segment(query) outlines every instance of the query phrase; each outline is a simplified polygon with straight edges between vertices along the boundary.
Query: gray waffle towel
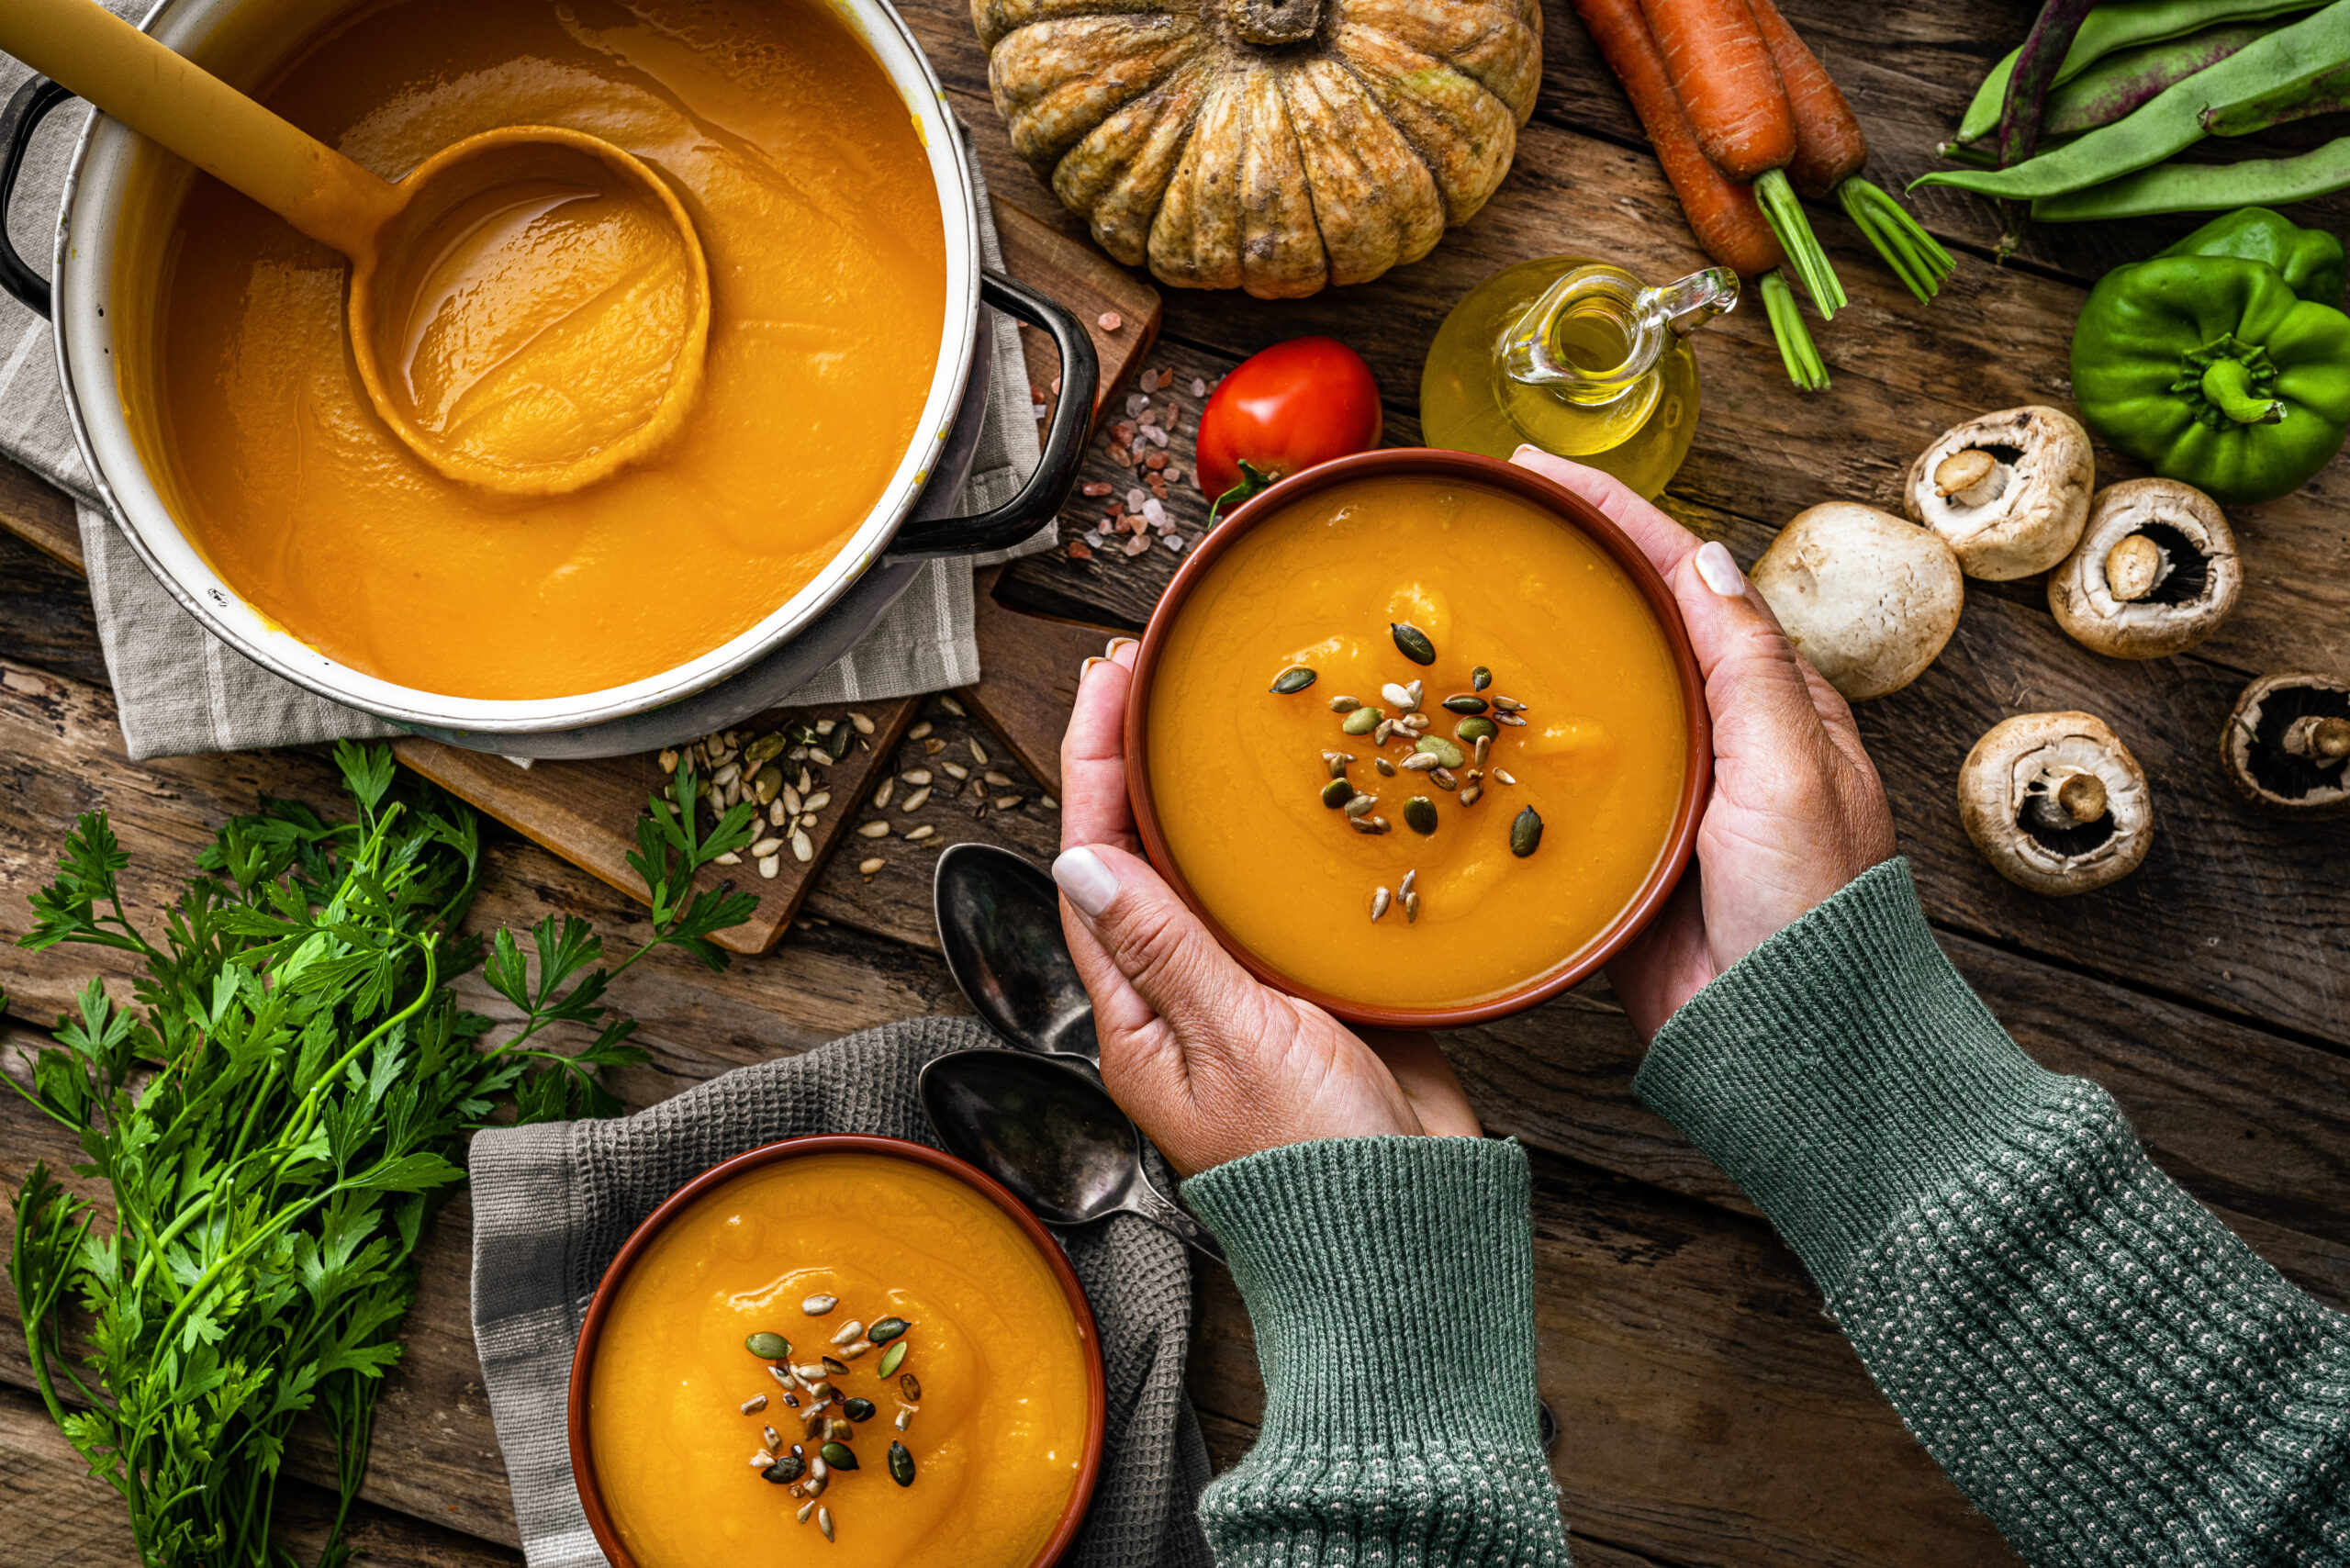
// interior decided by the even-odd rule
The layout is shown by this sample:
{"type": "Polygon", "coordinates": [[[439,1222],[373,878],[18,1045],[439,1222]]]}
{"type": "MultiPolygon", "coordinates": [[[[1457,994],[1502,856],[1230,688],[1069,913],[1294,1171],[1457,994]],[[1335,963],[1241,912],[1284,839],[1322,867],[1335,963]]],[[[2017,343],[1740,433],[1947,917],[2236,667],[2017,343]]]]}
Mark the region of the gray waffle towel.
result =
{"type": "MultiPolygon", "coordinates": [[[[686,1181],[735,1155],[786,1137],[823,1132],[872,1133],[934,1144],[915,1089],[920,1068],[939,1054],[1001,1044],[986,1025],[968,1018],[923,1018],[855,1035],[811,1052],[736,1070],[628,1118],[486,1130],[474,1137],[469,1157],[474,1227],[473,1326],[530,1568],[596,1568],[603,1563],[576,1494],[567,1450],[565,1404],[574,1346],[594,1286],[632,1230],[686,1181]]],[[[1182,1384],[1192,1303],[1186,1255],[1180,1242],[1137,1218],[1123,1215],[1062,1234],[1065,1249],[1088,1294],[1099,1327],[1109,1388],[1104,1466],[1070,1568],[1208,1568],[1209,1555],[1195,1513],[1209,1462],[1182,1384]]]]}
{"type": "MultiPolygon", "coordinates": [[[[74,446],[47,323],[0,294],[0,451],[73,495],[100,636],[129,754],[133,758],[394,734],[383,722],[327,700],[265,671],[210,635],[158,581],[101,505],[74,446]]],[[[1049,520],[1033,538],[1002,555],[928,563],[903,596],[853,650],[790,699],[793,704],[875,700],[972,684],[980,676],[973,629],[973,567],[1049,547],[1058,527],[1049,520]]],[[[988,414],[962,510],[968,515],[1008,500],[1038,461],[1039,446],[1016,323],[997,317],[988,414]]],[[[17,187],[7,227],[20,253],[39,266],[50,256],[67,162],[89,114],[71,105],[50,115],[37,139],[17,187]]],[[[1000,271],[1003,262],[986,187],[972,159],[985,263],[1000,271]]],[[[25,67],[0,54],[0,102],[27,78],[25,67]]],[[[137,22],[151,0],[105,0],[111,9],[137,22]]]]}

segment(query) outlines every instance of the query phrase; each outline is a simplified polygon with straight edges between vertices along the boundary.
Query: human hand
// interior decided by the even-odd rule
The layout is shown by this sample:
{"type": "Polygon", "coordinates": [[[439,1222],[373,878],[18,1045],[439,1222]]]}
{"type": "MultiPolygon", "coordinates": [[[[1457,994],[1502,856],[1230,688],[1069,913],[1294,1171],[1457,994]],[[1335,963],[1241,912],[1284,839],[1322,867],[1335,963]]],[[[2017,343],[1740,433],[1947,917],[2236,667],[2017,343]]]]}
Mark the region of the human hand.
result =
{"type": "Polygon", "coordinates": [[[1385,1032],[1357,1036],[1319,1008],[1261,985],[1235,960],[1137,854],[1125,785],[1122,735],[1136,644],[1122,637],[1085,667],[1062,753],[1064,850],[1051,869],[1061,890],[1063,927],[1093,1006],[1104,1084],[1180,1174],[1187,1176],[1262,1149],[1317,1139],[1385,1135],[1479,1136],[1480,1127],[1447,1061],[1427,1036],[1385,1032]]]}
{"type": "Polygon", "coordinates": [[[1689,997],[1765,940],[1897,850],[1889,809],[1846,701],[1797,654],[1723,544],[1703,542],[1609,475],[1523,446],[1512,459],[1591,501],[1639,544],[1673,590],[1692,639],[1713,720],[1714,775],[1695,846],[1695,862],[1665,909],[1608,967],[1612,984],[1640,1036],[1647,1040],[1689,997]]]}

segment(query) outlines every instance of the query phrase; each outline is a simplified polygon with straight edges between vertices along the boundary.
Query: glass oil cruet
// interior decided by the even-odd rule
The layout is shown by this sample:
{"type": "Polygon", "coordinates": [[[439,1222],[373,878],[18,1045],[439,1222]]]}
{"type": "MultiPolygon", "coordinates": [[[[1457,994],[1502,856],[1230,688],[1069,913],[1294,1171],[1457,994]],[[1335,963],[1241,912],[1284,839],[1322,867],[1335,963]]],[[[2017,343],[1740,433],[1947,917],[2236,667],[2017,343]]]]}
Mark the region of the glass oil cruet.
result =
{"type": "Polygon", "coordinates": [[[1519,263],[1495,274],[1464,297],[1442,324],[1426,363],[1419,400],[1423,439],[1429,445],[1506,458],[1523,442],[1606,470],[1647,498],[1660,493],[1687,454],[1698,417],[1698,372],[1687,335],[1738,302],[1739,279],[1727,269],[1710,268],[1654,288],[1618,266],[1578,257],[1555,257],[1519,263]]]}

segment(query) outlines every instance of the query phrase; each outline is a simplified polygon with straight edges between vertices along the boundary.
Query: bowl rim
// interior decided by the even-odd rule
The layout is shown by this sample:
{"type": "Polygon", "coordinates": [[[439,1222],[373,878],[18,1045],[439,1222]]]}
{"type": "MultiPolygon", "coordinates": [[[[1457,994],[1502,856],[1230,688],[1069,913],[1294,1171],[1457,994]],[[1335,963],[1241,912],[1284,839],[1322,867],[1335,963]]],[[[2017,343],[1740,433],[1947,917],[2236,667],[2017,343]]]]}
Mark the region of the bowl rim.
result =
{"type": "Polygon", "coordinates": [[[1085,1292],[1064,1251],[1049,1231],[1009,1191],[973,1166],[944,1151],[911,1140],[866,1134],[817,1134],[785,1138],[743,1152],[711,1168],[682,1185],[635,1227],[602,1275],[593,1294],[576,1341],[566,1396],[567,1439],[575,1485],[591,1532],[614,1568],[639,1568],[621,1540],[601,1495],[587,1429],[590,1374],[604,1323],[621,1282],[655,1238],[699,1199],[738,1176],[787,1159],[830,1153],[870,1153],[912,1160],[959,1180],[1003,1210],[1046,1259],[1076,1317],[1086,1353],[1088,1416],[1086,1439],[1075,1486],[1054,1531],[1032,1560],[1028,1568],[1050,1568],[1067,1552],[1085,1519],[1097,1484],[1105,1440],[1106,1380],[1099,1331],[1085,1292]]]}
{"type": "Polygon", "coordinates": [[[1335,459],[1284,478],[1237,508],[1187,555],[1152,612],[1136,657],[1124,722],[1125,773],[1130,805],[1145,855],[1176,894],[1234,958],[1259,981],[1321,1008],[1351,1025],[1407,1030],[1454,1028],[1483,1023],[1525,1011],[1579,984],[1604,966],[1663,908],[1689,861],[1711,783],[1712,732],[1702,672],[1672,590],[1636,543],[1593,503],[1530,469],[1477,454],[1431,448],[1387,448],[1335,459]],[[1409,1008],[1362,1003],[1333,995],[1287,977],[1225,930],[1191,887],[1166,844],[1152,799],[1146,720],[1150,691],[1173,623],[1193,590],[1237,539],[1293,502],[1354,479],[1401,475],[1437,476],[1485,486],[1532,503],[1598,545],[1639,587],[1663,633],[1678,675],[1684,704],[1687,762],[1673,821],[1662,852],[1633,898],[1593,942],[1561,964],[1482,1001],[1447,1007],[1409,1008]]]}

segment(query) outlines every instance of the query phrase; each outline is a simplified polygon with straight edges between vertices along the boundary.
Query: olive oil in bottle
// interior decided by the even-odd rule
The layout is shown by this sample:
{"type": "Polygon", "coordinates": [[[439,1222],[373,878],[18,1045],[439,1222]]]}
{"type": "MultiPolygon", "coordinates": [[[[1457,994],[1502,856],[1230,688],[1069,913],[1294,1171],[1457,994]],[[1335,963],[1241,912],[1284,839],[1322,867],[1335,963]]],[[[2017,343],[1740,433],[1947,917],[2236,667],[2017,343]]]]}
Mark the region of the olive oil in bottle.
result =
{"type": "Polygon", "coordinates": [[[1524,442],[1614,474],[1645,498],[1660,493],[1686,455],[1699,414],[1698,372],[1686,335],[1738,301],[1738,279],[1725,269],[1709,269],[1653,289],[1622,268],[1574,256],[1516,263],[1487,279],[1454,308],[1437,335],[1424,368],[1420,403],[1423,439],[1430,445],[1506,458],[1524,442]]]}

